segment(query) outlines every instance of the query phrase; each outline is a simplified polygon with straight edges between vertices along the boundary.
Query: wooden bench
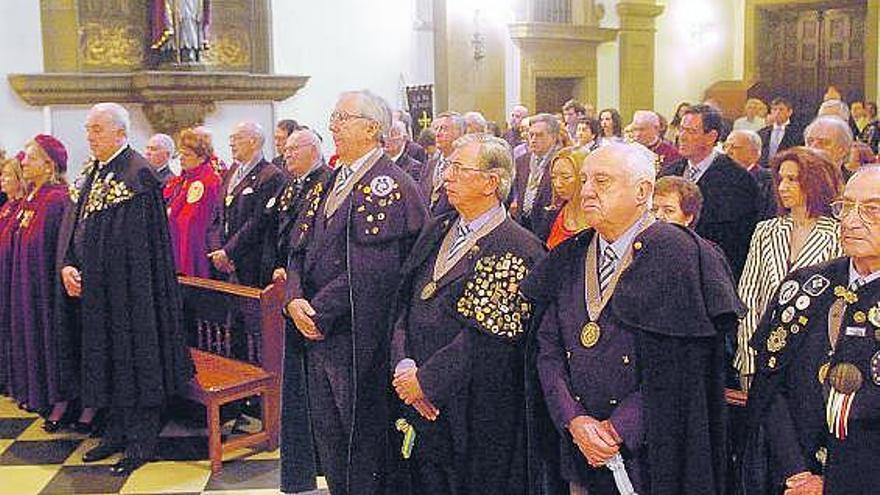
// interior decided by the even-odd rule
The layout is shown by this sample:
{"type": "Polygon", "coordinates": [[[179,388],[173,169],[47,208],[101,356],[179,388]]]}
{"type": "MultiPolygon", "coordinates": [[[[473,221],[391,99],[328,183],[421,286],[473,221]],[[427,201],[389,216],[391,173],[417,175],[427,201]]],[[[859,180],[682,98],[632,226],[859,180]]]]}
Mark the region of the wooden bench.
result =
{"type": "Polygon", "coordinates": [[[196,373],[183,397],[204,404],[206,411],[210,460],[212,473],[222,472],[222,459],[224,454],[236,449],[262,445],[269,450],[277,448],[279,442],[280,422],[280,384],[282,369],[284,320],[281,312],[284,294],[283,285],[272,284],[264,290],[212,280],[180,276],[178,280],[182,291],[186,332],[196,373]],[[221,436],[220,407],[225,404],[259,395],[262,427],[258,432],[238,435],[223,442],[221,436]]]}

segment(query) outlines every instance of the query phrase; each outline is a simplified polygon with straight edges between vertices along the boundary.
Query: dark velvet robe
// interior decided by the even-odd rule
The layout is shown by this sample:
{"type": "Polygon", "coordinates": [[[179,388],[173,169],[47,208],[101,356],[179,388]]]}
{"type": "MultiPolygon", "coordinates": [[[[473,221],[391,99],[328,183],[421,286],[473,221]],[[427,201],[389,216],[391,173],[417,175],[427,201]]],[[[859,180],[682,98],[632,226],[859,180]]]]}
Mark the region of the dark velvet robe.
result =
{"type": "Polygon", "coordinates": [[[11,275],[10,321],[11,325],[12,396],[34,408],[44,408],[60,401],[71,399],[77,388],[74,381],[78,378],[78,361],[69,351],[79,347],[73,342],[75,335],[56,325],[54,311],[56,307],[57,285],[61,282],[55,259],[60,223],[71,205],[67,185],[46,185],[22,203],[18,230],[15,235],[11,275]]]}
{"type": "Polygon", "coordinates": [[[77,204],[66,217],[59,242],[64,265],[79,267],[82,279],[82,295],[80,299],[64,297],[65,309],[61,316],[65,322],[79,325],[82,336],[81,398],[86,407],[159,407],[171,396],[186,387],[194,371],[183,331],[181,296],[177,281],[161,185],[147,161],[131,148],[127,148],[99,170],[96,163],[85,167],[83,184],[76,194],[77,204]]]}
{"type": "Polygon", "coordinates": [[[13,235],[18,228],[18,221],[17,216],[22,200],[11,200],[0,206],[0,391],[6,391],[11,372],[10,339],[10,310],[11,282],[13,235]]]}
{"type": "Polygon", "coordinates": [[[177,273],[196,277],[211,278],[211,263],[207,256],[208,251],[207,240],[208,229],[220,199],[220,191],[221,179],[208,161],[191,170],[183,170],[179,176],[172,177],[165,185],[163,194],[167,204],[170,237],[174,254],[177,273]]]}
{"type": "MultiPolygon", "coordinates": [[[[388,368],[392,321],[392,300],[401,277],[401,269],[424,222],[427,212],[413,180],[386,156],[382,156],[360,179],[329,222],[324,220],[324,206],[336,175],[329,179],[330,188],[314,187],[306,197],[306,205],[294,231],[296,240],[288,267],[288,301],[295,298],[306,298],[317,311],[313,321],[325,334],[325,341],[307,343],[307,359],[319,358],[350,359],[343,353],[350,352],[351,377],[331,377],[346,383],[352,394],[352,430],[344,433],[350,445],[338,445],[346,459],[346,479],[336,481],[347,485],[346,494],[370,495],[381,487],[387,436],[393,427],[389,422],[390,375],[388,368]]],[[[312,418],[326,413],[310,404],[312,418]]]]}
{"type": "MultiPolygon", "coordinates": [[[[462,494],[528,494],[525,347],[529,336],[531,309],[516,289],[522,278],[544,254],[541,242],[509,218],[476,242],[476,246],[438,281],[436,295],[426,301],[421,299],[421,289],[429,281],[443,239],[458,217],[454,212],[433,220],[415,245],[405,267],[405,276],[398,299],[403,306],[395,326],[391,364],[392,368],[404,358],[414,359],[419,367],[418,377],[426,396],[441,412],[437,422],[426,421],[411,407],[397,401],[398,411],[418,432],[412,454],[416,462],[448,466],[462,494]],[[505,319],[518,315],[519,323],[510,333],[501,332],[490,319],[477,318],[466,307],[471,302],[490,315],[495,304],[500,305],[505,319]],[[475,290],[470,292],[468,286],[486,278],[487,272],[496,277],[487,290],[501,295],[482,307],[475,290]],[[505,269],[501,263],[513,265],[505,269]]],[[[398,436],[393,444],[398,447],[403,436],[398,436]]],[[[417,486],[411,493],[419,493],[417,486]]]]}
{"type": "Polygon", "coordinates": [[[743,485],[747,495],[778,492],[790,475],[805,471],[824,475],[824,494],[831,495],[874,493],[880,484],[880,472],[877,468],[880,457],[877,447],[880,441],[880,364],[871,360],[880,353],[880,343],[875,336],[880,327],[876,318],[865,317],[880,309],[880,281],[876,280],[854,291],[857,299],[844,307],[836,348],[832,354],[829,336],[829,310],[837,298],[835,288],[849,286],[849,257],[843,257],[791,272],[771,300],[751,343],[757,353],[755,378],[749,395],[747,444],[743,457],[743,485]],[[819,371],[826,362],[832,368],[839,363],[852,363],[863,376],[863,383],[857,391],[849,415],[847,436],[843,441],[830,434],[826,420],[826,402],[831,381],[819,382],[819,371]],[[782,316],[788,307],[792,307],[790,320],[782,316]],[[794,292],[782,291],[785,285],[794,286],[794,292]],[[785,330],[784,339],[779,340],[780,327],[785,330]],[[794,325],[800,326],[797,332],[791,332],[794,325]],[[805,297],[810,303],[803,306],[805,297]]]}
{"type": "MultiPolygon", "coordinates": [[[[724,491],[726,470],[724,379],[724,333],[736,331],[737,316],[742,310],[728,265],[717,249],[688,229],[656,221],[634,238],[632,263],[621,275],[612,297],[602,314],[609,311],[620,327],[633,331],[641,402],[641,418],[647,473],[644,493],[663,495],[701,494],[720,494],[724,491]]],[[[570,275],[577,264],[583,264],[584,254],[594,232],[591,228],[560,244],[533,271],[522,287],[524,294],[541,306],[553,305],[559,294],[584,281],[570,275]]]]}

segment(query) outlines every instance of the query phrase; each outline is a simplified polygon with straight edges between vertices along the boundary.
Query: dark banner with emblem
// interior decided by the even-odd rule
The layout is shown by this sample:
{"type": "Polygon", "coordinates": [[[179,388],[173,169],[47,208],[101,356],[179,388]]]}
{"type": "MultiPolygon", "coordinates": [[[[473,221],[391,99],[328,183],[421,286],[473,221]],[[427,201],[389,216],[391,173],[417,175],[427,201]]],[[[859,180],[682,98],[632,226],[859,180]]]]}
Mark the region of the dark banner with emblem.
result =
{"type": "Polygon", "coordinates": [[[422,130],[430,127],[433,117],[433,85],[421,85],[419,86],[406,86],[406,92],[409,111],[412,118],[412,136],[416,140],[422,130]]]}

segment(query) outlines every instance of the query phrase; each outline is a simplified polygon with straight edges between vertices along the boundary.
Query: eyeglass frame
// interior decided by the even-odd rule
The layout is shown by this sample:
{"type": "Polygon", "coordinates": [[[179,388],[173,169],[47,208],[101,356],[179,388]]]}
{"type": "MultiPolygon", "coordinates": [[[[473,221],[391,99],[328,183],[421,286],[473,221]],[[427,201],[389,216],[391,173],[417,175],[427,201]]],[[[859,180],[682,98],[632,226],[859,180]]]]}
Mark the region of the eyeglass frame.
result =
{"type": "Polygon", "coordinates": [[[865,225],[875,225],[880,224],[880,201],[873,199],[869,200],[868,203],[856,200],[856,201],[843,199],[839,199],[830,203],[832,214],[837,220],[842,221],[846,218],[853,207],[855,208],[857,216],[865,225]],[[877,218],[871,220],[867,219],[863,213],[863,206],[873,206],[877,208],[877,218]],[[847,204],[852,205],[847,210],[847,204]],[[839,208],[839,212],[835,211],[839,208]]]}

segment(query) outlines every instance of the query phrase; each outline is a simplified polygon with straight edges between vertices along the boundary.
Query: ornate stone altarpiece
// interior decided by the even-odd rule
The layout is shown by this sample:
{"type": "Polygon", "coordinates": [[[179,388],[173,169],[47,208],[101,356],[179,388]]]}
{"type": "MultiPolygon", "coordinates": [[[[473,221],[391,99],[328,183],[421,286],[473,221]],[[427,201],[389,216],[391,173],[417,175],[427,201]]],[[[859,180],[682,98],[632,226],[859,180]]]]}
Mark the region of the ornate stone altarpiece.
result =
{"type": "Polygon", "coordinates": [[[201,52],[200,62],[159,62],[156,50],[151,48],[152,8],[154,0],[40,0],[45,74],[9,74],[10,84],[23,100],[34,106],[65,104],[91,104],[103,101],[141,104],[155,131],[174,134],[182,128],[201,124],[207,114],[214,110],[216,102],[225,100],[280,101],[292,96],[307,83],[308,77],[272,74],[269,0],[210,0],[209,48],[201,52]]]}

